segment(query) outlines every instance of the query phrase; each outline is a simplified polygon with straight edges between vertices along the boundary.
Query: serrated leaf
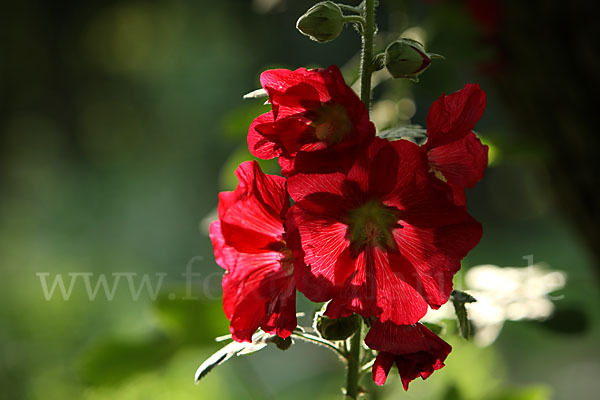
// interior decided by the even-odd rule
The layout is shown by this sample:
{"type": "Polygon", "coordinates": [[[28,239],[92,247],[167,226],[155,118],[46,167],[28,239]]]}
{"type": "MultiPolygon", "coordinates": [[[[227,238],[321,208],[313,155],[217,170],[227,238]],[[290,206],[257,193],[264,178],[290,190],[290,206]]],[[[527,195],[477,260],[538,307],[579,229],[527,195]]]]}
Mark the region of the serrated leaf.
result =
{"type": "Polygon", "coordinates": [[[392,140],[404,139],[412,141],[418,144],[425,141],[427,137],[427,133],[426,129],[418,125],[406,125],[403,126],[391,128],[378,132],[377,135],[378,136],[385,139],[392,140]]]}

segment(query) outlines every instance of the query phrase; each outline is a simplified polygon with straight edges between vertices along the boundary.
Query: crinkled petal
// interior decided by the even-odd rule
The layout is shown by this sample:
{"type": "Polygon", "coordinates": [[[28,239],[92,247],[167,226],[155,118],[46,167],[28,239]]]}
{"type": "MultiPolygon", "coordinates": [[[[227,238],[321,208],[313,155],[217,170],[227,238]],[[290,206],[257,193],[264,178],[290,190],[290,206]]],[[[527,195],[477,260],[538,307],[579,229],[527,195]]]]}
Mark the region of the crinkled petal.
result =
{"type": "Polygon", "coordinates": [[[377,356],[372,368],[372,374],[374,382],[379,386],[384,385],[390,370],[394,363],[395,358],[391,353],[380,352],[377,356]]]}
{"type": "Polygon", "coordinates": [[[421,294],[407,282],[406,277],[396,273],[390,266],[390,259],[386,251],[379,248],[369,248],[359,254],[345,269],[353,270],[353,274],[347,282],[338,290],[327,308],[327,315],[333,318],[337,318],[357,313],[365,317],[375,316],[384,321],[391,320],[398,324],[407,324],[414,323],[422,318],[427,313],[427,304],[421,294]]]}
{"type": "Polygon", "coordinates": [[[402,258],[408,260],[408,263],[395,262],[397,256],[393,255],[391,262],[397,273],[403,276],[405,280],[412,283],[413,287],[421,293],[432,308],[437,309],[448,300],[452,289],[452,282],[454,274],[460,269],[462,259],[480,240],[482,233],[481,225],[467,214],[466,220],[462,223],[432,228],[420,228],[406,223],[400,228],[394,230],[393,234],[402,258]]]}
{"type": "Polygon", "coordinates": [[[231,321],[230,328],[234,341],[250,341],[253,333],[261,326],[265,331],[276,333],[283,337],[289,336],[296,325],[295,310],[295,286],[291,262],[284,240],[285,236],[284,218],[289,208],[289,199],[284,178],[264,174],[256,162],[245,162],[240,165],[236,171],[239,183],[235,191],[220,193],[219,220],[212,223],[210,227],[210,236],[213,246],[217,263],[227,271],[223,278],[223,305],[226,316],[231,321]]]}
{"type": "Polygon", "coordinates": [[[282,69],[266,71],[261,75],[261,83],[269,95],[272,111],[257,118],[250,127],[248,135],[248,144],[252,155],[265,159],[278,157],[282,168],[282,173],[287,176],[299,172],[304,173],[346,171],[350,164],[346,154],[355,152],[375,137],[375,127],[369,119],[368,111],[358,97],[345,82],[339,70],[335,65],[325,69],[308,70],[303,68],[292,71],[282,69]]]}
{"type": "Polygon", "coordinates": [[[308,102],[326,102],[332,99],[323,78],[323,74],[332,74],[335,67],[330,69],[310,70],[304,68],[300,68],[294,71],[283,69],[268,70],[263,72],[260,78],[261,84],[270,96],[271,103],[301,110],[305,108],[308,102]]]}
{"type": "Polygon", "coordinates": [[[264,174],[256,161],[241,163],[236,172],[240,183],[234,192],[222,192],[220,196],[219,211],[220,227],[227,243],[239,251],[248,252],[257,252],[269,248],[273,242],[279,242],[284,232],[282,220],[289,206],[289,200],[285,186],[287,181],[282,177],[264,174]]]}
{"type": "Polygon", "coordinates": [[[486,104],[486,93],[476,84],[468,84],[462,89],[449,95],[443,95],[433,103],[429,110],[427,118],[427,125],[428,139],[425,147],[429,149],[451,143],[462,138],[474,129],[474,126],[483,114],[486,104]]]}
{"type": "Polygon", "coordinates": [[[288,219],[290,225],[295,227],[299,240],[296,247],[293,241],[288,244],[294,252],[294,260],[303,264],[295,267],[295,274],[298,288],[307,298],[317,302],[329,300],[335,291],[335,287],[343,284],[353,272],[352,265],[348,265],[343,261],[348,261],[348,252],[349,242],[345,239],[347,226],[338,222],[328,223],[324,221],[317,215],[301,211],[296,205],[291,208],[288,219]],[[301,242],[301,249],[296,248],[301,242]],[[303,268],[304,264],[310,268],[303,268]],[[299,257],[304,259],[300,262],[299,257]]]}
{"type": "Polygon", "coordinates": [[[464,137],[451,143],[433,148],[427,152],[430,165],[436,170],[440,172],[449,184],[464,188],[468,188],[472,187],[483,178],[484,172],[488,163],[488,146],[483,145],[474,133],[471,132],[464,137]]]}
{"type": "Polygon", "coordinates": [[[451,346],[441,339],[422,324],[408,325],[398,325],[390,323],[382,323],[375,321],[365,339],[365,343],[372,349],[379,351],[378,360],[381,356],[382,364],[373,369],[373,377],[376,382],[381,380],[382,367],[387,367],[390,357],[394,359],[403,383],[403,387],[406,391],[410,382],[420,375],[425,380],[436,370],[444,366],[443,362],[451,351],[451,346]]]}

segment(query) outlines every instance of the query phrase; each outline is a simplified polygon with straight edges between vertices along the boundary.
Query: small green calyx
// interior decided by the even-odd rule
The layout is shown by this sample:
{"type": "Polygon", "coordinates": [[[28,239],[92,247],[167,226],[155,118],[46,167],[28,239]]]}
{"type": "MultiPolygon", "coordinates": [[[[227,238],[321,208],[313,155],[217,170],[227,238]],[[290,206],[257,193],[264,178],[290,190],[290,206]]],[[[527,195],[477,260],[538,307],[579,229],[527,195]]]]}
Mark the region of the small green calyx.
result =
{"type": "Polygon", "coordinates": [[[331,340],[345,340],[354,334],[360,325],[360,316],[353,314],[352,316],[335,319],[326,316],[320,311],[315,317],[314,327],[324,339],[331,340]]]}
{"type": "Polygon", "coordinates": [[[344,18],[341,10],[339,6],[331,1],[325,1],[317,4],[312,7],[303,15],[297,20],[296,28],[303,34],[307,36],[311,39],[323,43],[333,40],[341,34],[344,24],[344,18]]]}
{"type": "Polygon", "coordinates": [[[384,205],[379,201],[372,200],[366,203],[360,207],[351,211],[348,217],[348,223],[351,243],[356,250],[370,245],[384,248],[396,248],[392,230],[400,226],[398,223],[398,210],[384,205]]]}
{"type": "Polygon", "coordinates": [[[293,343],[293,342],[290,336],[284,339],[278,336],[274,336],[271,340],[276,346],[280,350],[284,351],[290,348],[293,343]]]}
{"type": "MultiPolygon", "coordinates": [[[[386,48],[385,55],[385,66],[390,74],[395,78],[406,78],[418,81],[417,77],[422,73],[430,66],[432,57],[426,53],[422,44],[414,40],[406,38],[402,38],[393,42],[386,48]]],[[[436,54],[434,58],[440,58],[436,54]]]]}

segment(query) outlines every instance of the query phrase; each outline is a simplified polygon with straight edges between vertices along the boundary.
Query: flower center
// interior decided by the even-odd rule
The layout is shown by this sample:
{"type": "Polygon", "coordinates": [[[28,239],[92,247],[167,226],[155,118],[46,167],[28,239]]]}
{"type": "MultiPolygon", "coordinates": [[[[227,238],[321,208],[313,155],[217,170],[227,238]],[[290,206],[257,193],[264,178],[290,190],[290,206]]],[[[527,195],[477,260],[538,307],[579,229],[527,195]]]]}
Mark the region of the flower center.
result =
{"type": "Polygon", "coordinates": [[[315,111],[315,115],[312,119],[311,125],[315,128],[315,135],[317,139],[329,145],[333,145],[339,143],[352,129],[352,122],[349,117],[346,107],[340,104],[334,103],[324,103],[315,111]]]}
{"type": "Polygon", "coordinates": [[[290,277],[293,273],[293,258],[292,251],[288,248],[285,240],[280,241],[281,248],[277,250],[280,252],[282,256],[279,260],[279,262],[282,268],[286,273],[290,277]]]}
{"type": "Polygon", "coordinates": [[[367,245],[378,246],[382,248],[395,248],[396,246],[392,233],[392,230],[398,227],[399,211],[394,208],[386,206],[377,200],[372,200],[349,212],[347,219],[350,238],[354,250],[359,251],[367,245]]]}

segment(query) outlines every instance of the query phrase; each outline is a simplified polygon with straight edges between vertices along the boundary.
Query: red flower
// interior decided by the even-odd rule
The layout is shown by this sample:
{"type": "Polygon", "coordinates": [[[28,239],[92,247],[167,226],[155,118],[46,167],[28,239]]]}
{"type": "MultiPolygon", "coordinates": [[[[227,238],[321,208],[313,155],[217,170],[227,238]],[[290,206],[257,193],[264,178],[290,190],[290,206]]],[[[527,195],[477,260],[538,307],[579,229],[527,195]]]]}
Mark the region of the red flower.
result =
{"type": "Polygon", "coordinates": [[[468,84],[461,90],[449,95],[443,95],[433,103],[428,113],[427,122],[428,139],[424,146],[429,162],[430,168],[437,178],[446,182],[452,187],[456,204],[464,205],[464,188],[472,187],[482,178],[488,162],[488,147],[482,144],[472,130],[482,115],[486,104],[486,95],[477,84],[468,84]]]}
{"type": "Polygon", "coordinates": [[[291,252],[287,249],[285,240],[284,217],[289,208],[289,198],[283,177],[264,174],[256,161],[242,163],[235,172],[240,183],[234,192],[220,192],[218,209],[219,219],[210,225],[210,235],[217,263],[226,270],[223,280],[224,310],[227,317],[231,322],[230,328],[233,338],[237,341],[251,341],[251,336],[259,327],[269,333],[275,333],[284,338],[290,335],[296,326],[295,303],[295,289],[291,252]]]}
{"type": "Polygon", "coordinates": [[[383,322],[388,320],[398,324],[411,324],[417,322],[427,312],[427,305],[436,308],[447,301],[452,289],[452,277],[459,269],[461,260],[479,240],[482,232],[480,224],[468,215],[464,209],[451,203],[430,185],[427,163],[421,148],[415,144],[404,140],[391,142],[376,138],[347,173],[315,174],[298,174],[288,178],[288,189],[295,203],[288,214],[288,226],[294,230],[294,241],[289,244],[294,252],[296,281],[299,290],[312,300],[317,302],[331,300],[326,313],[334,319],[355,312],[365,317],[376,316],[383,322]]]}
{"type": "Polygon", "coordinates": [[[427,379],[435,370],[441,369],[444,365],[444,361],[453,348],[423,325],[419,323],[415,325],[397,325],[390,323],[380,323],[375,321],[365,339],[365,343],[372,349],[379,351],[372,372],[373,379],[377,385],[383,385],[393,364],[396,364],[405,390],[407,390],[410,382],[419,376],[423,379],[427,379]]]}
{"type": "Polygon", "coordinates": [[[250,151],[254,156],[264,159],[278,157],[284,176],[296,172],[340,170],[347,164],[352,164],[353,155],[347,153],[356,151],[375,136],[375,127],[369,120],[368,112],[356,94],[346,84],[338,68],[333,65],[326,69],[308,70],[302,67],[294,71],[280,69],[266,71],[261,74],[261,84],[269,95],[272,111],[257,117],[250,126],[248,136],[248,144],[250,151]]]}

